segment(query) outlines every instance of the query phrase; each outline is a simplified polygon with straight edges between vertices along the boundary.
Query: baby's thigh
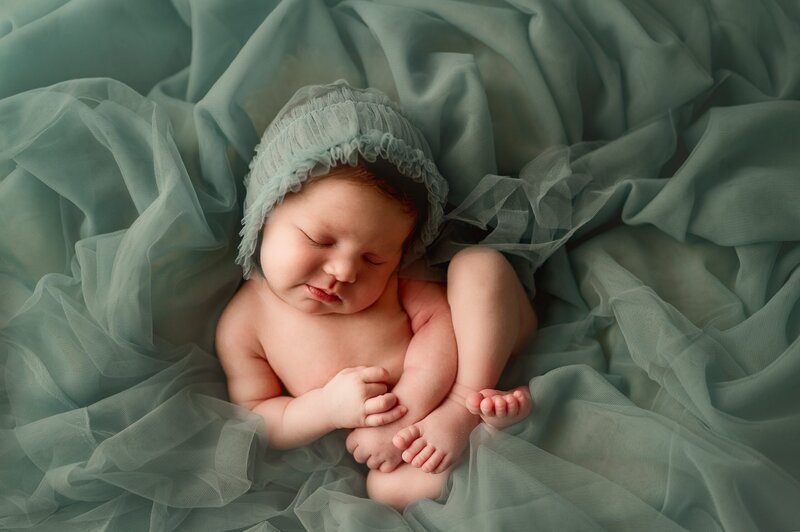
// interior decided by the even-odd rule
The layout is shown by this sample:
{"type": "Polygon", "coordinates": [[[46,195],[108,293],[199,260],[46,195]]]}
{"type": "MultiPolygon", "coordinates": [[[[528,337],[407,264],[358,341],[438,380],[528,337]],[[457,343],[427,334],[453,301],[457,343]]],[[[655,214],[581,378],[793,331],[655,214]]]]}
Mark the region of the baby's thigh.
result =
{"type": "Polygon", "coordinates": [[[421,499],[430,499],[434,500],[440,497],[445,483],[451,470],[438,474],[427,473],[418,468],[404,463],[391,472],[385,473],[378,470],[372,470],[368,473],[366,486],[369,497],[374,500],[392,507],[402,512],[410,504],[421,499]]]}

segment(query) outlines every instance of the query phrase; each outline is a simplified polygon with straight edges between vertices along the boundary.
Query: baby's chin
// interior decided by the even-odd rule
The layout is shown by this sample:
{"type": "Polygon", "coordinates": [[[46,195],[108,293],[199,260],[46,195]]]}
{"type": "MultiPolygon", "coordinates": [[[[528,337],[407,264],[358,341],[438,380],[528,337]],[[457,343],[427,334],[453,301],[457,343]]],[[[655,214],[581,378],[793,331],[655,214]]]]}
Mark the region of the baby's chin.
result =
{"type": "Polygon", "coordinates": [[[365,306],[362,308],[355,308],[340,304],[334,307],[310,300],[306,300],[292,306],[306,314],[319,316],[326,315],[349,315],[358,313],[367,308],[369,306],[365,306]]]}

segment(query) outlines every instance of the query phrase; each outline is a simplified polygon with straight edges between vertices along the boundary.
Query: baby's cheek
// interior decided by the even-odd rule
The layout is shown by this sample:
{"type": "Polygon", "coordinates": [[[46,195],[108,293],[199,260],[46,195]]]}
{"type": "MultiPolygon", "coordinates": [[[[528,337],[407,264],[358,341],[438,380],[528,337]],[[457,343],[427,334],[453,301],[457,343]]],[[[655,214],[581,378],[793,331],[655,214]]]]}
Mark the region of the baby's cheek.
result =
{"type": "Polygon", "coordinates": [[[321,266],[314,250],[307,247],[295,247],[295,248],[287,251],[287,256],[293,264],[293,268],[297,271],[307,273],[312,271],[321,266]]]}
{"type": "Polygon", "coordinates": [[[320,266],[315,258],[313,253],[310,253],[302,249],[292,248],[288,248],[280,252],[279,260],[282,277],[293,280],[304,280],[313,275],[320,266]]]}
{"type": "Polygon", "coordinates": [[[385,293],[388,288],[390,279],[391,279],[391,274],[383,275],[375,276],[370,280],[369,284],[371,296],[375,301],[385,293]]]}

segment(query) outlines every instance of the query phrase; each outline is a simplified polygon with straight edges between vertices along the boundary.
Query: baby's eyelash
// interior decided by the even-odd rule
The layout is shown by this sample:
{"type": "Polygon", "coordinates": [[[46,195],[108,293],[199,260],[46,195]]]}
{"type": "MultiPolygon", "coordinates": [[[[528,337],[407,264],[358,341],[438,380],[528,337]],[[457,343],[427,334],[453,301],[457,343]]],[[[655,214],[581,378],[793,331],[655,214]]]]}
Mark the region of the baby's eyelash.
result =
{"type": "MultiPolygon", "coordinates": [[[[320,242],[316,240],[300,229],[301,233],[305,236],[312,246],[321,248],[330,246],[331,244],[320,242]]],[[[381,266],[387,262],[380,259],[374,258],[368,255],[366,255],[363,257],[366,262],[372,266],[381,266]]]]}
{"type": "Polygon", "coordinates": [[[366,256],[365,259],[368,263],[374,266],[379,266],[385,264],[386,261],[383,261],[366,256]]]}
{"type": "Polygon", "coordinates": [[[314,245],[316,246],[323,247],[327,245],[316,240],[309,236],[305,231],[301,230],[301,231],[305,236],[308,240],[310,242],[314,245]]]}

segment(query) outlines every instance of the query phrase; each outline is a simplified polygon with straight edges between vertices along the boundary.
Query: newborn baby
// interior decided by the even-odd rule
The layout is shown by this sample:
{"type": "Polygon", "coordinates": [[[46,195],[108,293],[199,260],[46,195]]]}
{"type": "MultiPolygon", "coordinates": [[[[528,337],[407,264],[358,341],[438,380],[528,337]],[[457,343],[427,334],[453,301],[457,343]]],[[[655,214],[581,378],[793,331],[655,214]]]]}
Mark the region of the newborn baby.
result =
{"type": "Polygon", "coordinates": [[[264,417],[270,446],[281,449],[304,445],[336,429],[352,429],[346,445],[357,461],[368,465],[367,490],[370,497],[401,510],[417,499],[439,497],[448,471],[465,449],[471,430],[482,420],[500,429],[527,416],[532,402],[526,386],[505,393],[493,389],[508,358],[535,330],[536,318],[519,280],[502,254],[486,248],[470,247],[455,255],[447,270],[447,284],[398,277],[399,267],[418,257],[437,234],[447,187],[430,158],[427,142],[394,104],[375,90],[357,90],[341,82],[301,89],[268,128],[251,166],[239,259],[247,279],[224,311],[217,328],[217,352],[227,377],[230,400],[264,417]]]}

